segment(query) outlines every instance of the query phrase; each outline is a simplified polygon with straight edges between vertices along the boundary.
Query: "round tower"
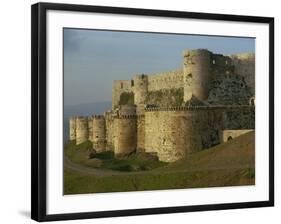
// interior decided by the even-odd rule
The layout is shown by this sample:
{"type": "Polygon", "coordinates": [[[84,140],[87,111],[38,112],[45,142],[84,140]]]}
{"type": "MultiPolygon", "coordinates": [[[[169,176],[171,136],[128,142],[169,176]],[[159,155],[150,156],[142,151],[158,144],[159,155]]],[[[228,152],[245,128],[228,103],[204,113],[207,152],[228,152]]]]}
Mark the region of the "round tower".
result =
{"type": "Polygon", "coordinates": [[[148,79],[147,75],[141,74],[143,75],[136,75],[134,78],[134,99],[135,103],[137,106],[145,103],[145,99],[147,94],[148,88],[148,79]]]}
{"type": "Polygon", "coordinates": [[[93,148],[98,152],[100,152],[105,151],[106,141],[105,123],[105,119],[104,116],[98,115],[92,117],[92,138],[93,148]]]}
{"type": "Polygon", "coordinates": [[[69,122],[69,140],[72,141],[76,140],[76,118],[74,117],[70,117],[69,122]]]}
{"type": "Polygon", "coordinates": [[[210,58],[211,54],[208,50],[204,49],[199,49],[197,50],[187,50],[183,52],[184,60],[183,66],[184,76],[184,100],[185,102],[191,99],[192,95],[196,97],[201,100],[206,100],[208,97],[210,81],[210,58]]]}
{"type": "Polygon", "coordinates": [[[128,115],[126,116],[121,116],[114,119],[114,152],[115,156],[126,155],[136,150],[137,142],[137,119],[135,115],[128,115]]]}
{"type": "Polygon", "coordinates": [[[92,117],[88,117],[88,140],[92,141],[93,132],[91,131],[93,131],[92,126],[93,122],[92,121],[92,117]]]}
{"type": "Polygon", "coordinates": [[[89,135],[88,132],[88,118],[86,117],[77,117],[76,120],[76,145],[80,144],[88,140],[89,135]]]}

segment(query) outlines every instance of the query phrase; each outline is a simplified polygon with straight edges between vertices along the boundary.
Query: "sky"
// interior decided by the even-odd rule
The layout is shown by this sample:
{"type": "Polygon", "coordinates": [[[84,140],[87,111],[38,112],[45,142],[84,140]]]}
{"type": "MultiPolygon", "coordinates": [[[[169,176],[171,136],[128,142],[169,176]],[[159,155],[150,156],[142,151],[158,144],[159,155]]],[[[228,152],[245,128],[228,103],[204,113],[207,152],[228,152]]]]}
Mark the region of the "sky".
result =
{"type": "Polygon", "coordinates": [[[162,34],[152,33],[92,30],[78,29],[72,29],[66,28],[64,31],[64,105],[73,105],[111,101],[113,80],[124,80],[131,79],[135,74],[152,73],[174,70],[182,66],[182,53],[184,49],[193,49],[202,48],[207,49],[215,53],[226,54],[232,54],[246,52],[255,52],[255,38],[209,36],[205,36],[181,34],[162,34]]]}

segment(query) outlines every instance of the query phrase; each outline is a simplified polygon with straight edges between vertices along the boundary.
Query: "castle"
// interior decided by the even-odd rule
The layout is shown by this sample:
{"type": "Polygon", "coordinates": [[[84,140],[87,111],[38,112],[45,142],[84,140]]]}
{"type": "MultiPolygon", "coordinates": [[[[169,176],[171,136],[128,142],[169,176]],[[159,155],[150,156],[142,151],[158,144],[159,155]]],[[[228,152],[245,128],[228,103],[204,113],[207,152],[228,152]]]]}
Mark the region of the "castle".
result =
{"type": "Polygon", "coordinates": [[[112,109],[101,115],[94,115],[90,117],[72,117],[69,121],[70,140],[79,144],[89,140],[93,143],[93,148],[98,152],[112,150],[116,156],[122,156],[135,151],[156,154],[161,161],[172,162],[186,157],[191,154],[229,140],[255,128],[255,55],[251,53],[228,55],[215,54],[205,49],[185,50],[183,54],[183,63],[181,68],[174,71],[164,72],[156,74],[139,74],[134,76],[132,80],[114,80],[112,94],[112,109]]]}

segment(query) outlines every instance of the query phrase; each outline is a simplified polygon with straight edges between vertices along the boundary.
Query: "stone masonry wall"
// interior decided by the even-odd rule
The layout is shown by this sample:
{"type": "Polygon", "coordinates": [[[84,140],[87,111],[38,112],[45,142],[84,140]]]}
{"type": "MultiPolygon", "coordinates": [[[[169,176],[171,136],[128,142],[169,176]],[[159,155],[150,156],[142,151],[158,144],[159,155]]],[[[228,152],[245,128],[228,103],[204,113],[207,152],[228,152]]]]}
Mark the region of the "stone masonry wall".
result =
{"type": "Polygon", "coordinates": [[[148,74],[148,91],[155,91],[164,89],[179,88],[183,87],[183,71],[182,69],[178,69],[178,70],[171,71],[158,73],[152,74],[148,74]]]}
{"type": "Polygon", "coordinates": [[[211,76],[211,52],[205,49],[200,49],[196,50],[187,50],[183,52],[184,60],[183,64],[184,72],[184,100],[185,102],[191,99],[192,96],[194,96],[200,100],[206,100],[208,96],[210,88],[211,76]]]}
{"type": "Polygon", "coordinates": [[[88,128],[88,118],[86,117],[76,117],[76,143],[77,145],[82,143],[88,140],[89,135],[88,128]]]}
{"type": "Polygon", "coordinates": [[[116,108],[119,104],[120,96],[123,92],[127,92],[128,93],[133,92],[134,86],[132,81],[130,80],[114,80],[112,91],[112,109],[116,108]]]}
{"type": "Polygon", "coordinates": [[[76,117],[71,117],[69,120],[69,140],[71,141],[76,140],[76,117]]]}
{"type": "Polygon", "coordinates": [[[251,129],[255,129],[255,106],[250,106],[245,105],[247,106],[232,107],[228,108],[223,111],[223,130],[232,130],[251,129]]]}
{"type": "Polygon", "coordinates": [[[222,142],[226,142],[240,136],[249,132],[254,131],[254,129],[245,129],[241,130],[224,130],[220,131],[220,141],[222,142]]]}
{"type": "Polygon", "coordinates": [[[128,116],[120,116],[115,118],[114,121],[114,132],[113,136],[114,146],[114,153],[116,156],[129,154],[130,153],[136,150],[137,144],[137,120],[135,115],[130,115],[128,116]]]}
{"type": "Polygon", "coordinates": [[[92,139],[93,147],[97,152],[101,152],[105,151],[106,145],[105,146],[106,142],[105,123],[105,119],[104,116],[93,116],[91,120],[92,126],[92,139]]]}
{"type": "Polygon", "coordinates": [[[88,140],[93,141],[93,124],[92,117],[88,117],[88,140]]]}
{"type": "Polygon", "coordinates": [[[106,112],[105,115],[105,126],[106,142],[106,151],[113,151],[114,147],[113,135],[114,127],[114,118],[112,114],[113,113],[110,113],[106,112]]]}
{"type": "Polygon", "coordinates": [[[234,72],[244,77],[244,79],[246,83],[251,89],[252,95],[255,95],[255,54],[251,53],[244,53],[240,54],[230,55],[232,62],[235,67],[234,72]]]}
{"type": "Polygon", "coordinates": [[[145,112],[145,148],[146,152],[156,153],[161,161],[172,162],[186,157],[190,154],[220,143],[219,140],[218,130],[221,128],[222,114],[220,109],[216,110],[196,109],[192,110],[184,108],[176,108],[175,110],[169,109],[152,109],[145,112]]]}
{"type": "Polygon", "coordinates": [[[147,106],[152,106],[171,107],[182,106],[184,98],[184,88],[173,88],[169,89],[165,89],[154,91],[149,91],[147,94],[145,102],[147,106]]]}
{"type": "Polygon", "coordinates": [[[232,74],[226,74],[212,81],[212,88],[209,93],[208,102],[209,103],[213,105],[245,105],[249,104],[249,100],[252,96],[251,90],[250,89],[244,80],[243,76],[232,74]]]}
{"type": "Polygon", "coordinates": [[[137,151],[141,152],[145,151],[145,115],[141,115],[137,116],[137,151]]]}

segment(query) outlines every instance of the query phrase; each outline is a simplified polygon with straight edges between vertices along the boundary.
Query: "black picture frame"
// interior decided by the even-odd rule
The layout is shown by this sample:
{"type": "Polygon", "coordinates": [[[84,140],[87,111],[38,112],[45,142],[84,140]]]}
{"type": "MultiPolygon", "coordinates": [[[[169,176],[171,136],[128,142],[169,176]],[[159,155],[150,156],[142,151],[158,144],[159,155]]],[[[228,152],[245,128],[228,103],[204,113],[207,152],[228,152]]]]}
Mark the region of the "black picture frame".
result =
{"type": "Polygon", "coordinates": [[[38,221],[46,221],[78,219],[107,217],[126,216],[155,214],[215,210],[247,208],[274,206],[274,18],[268,17],[261,17],[233,15],[187,12],[179,11],[171,11],[131,8],[108,7],[83,5],[44,3],[32,4],[31,23],[32,27],[31,34],[32,38],[31,59],[32,87],[31,91],[32,95],[31,116],[32,124],[32,139],[31,172],[32,176],[31,185],[31,218],[38,221]],[[46,126],[47,111],[46,98],[46,15],[48,10],[57,10],[81,12],[95,12],[116,14],[166,17],[199,19],[225,21],[264,23],[269,25],[269,121],[269,201],[263,201],[236,203],[216,204],[189,206],[166,207],[108,211],[61,214],[56,214],[48,215],[46,212],[46,126]]]}

